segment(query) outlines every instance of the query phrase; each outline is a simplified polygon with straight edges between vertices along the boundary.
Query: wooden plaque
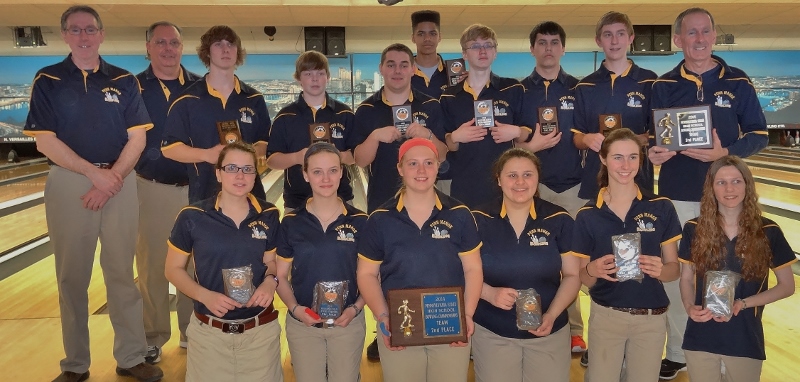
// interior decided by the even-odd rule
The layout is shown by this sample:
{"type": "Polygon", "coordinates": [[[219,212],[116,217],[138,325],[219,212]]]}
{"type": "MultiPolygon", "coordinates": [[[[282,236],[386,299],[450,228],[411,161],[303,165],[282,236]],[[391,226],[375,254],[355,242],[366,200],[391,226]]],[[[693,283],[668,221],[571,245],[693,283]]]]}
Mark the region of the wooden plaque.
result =
{"type": "Polygon", "coordinates": [[[487,99],[485,100],[480,100],[474,101],[474,105],[475,125],[481,127],[490,128],[495,126],[494,120],[493,99],[487,99]]]}
{"type": "Polygon", "coordinates": [[[675,151],[679,151],[691,148],[712,148],[713,144],[711,111],[708,105],[679,108],[653,109],[653,119],[655,127],[655,133],[656,145],[675,151]]]}
{"type": "Polygon", "coordinates": [[[610,132],[614,130],[622,127],[622,123],[621,114],[599,114],[599,130],[603,135],[607,137],[610,132]]]}
{"type": "Polygon", "coordinates": [[[318,142],[324,142],[331,143],[331,134],[330,123],[326,122],[324,123],[315,123],[309,124],[309,128],[310,140],[311,144],[318,142]]]}
{"type": "Polygon", "coordinates": [[[445,60],[445,64],[447,72],[448,80],[448,86],[453,86],[458,84],[460,76],[464,73],[466,69],[465,64],[465,60],[462,58],[457,59],[445,60]]]}
{"type": "Polygon", "coordinates": [[[220,144],[225,145],[232,143],[237,142],[242,140],[241,132],[237,120],[231,120],[227,121],[219,121],[216,123],[219,135],[220,140],[220,144]]]}
{"type": "Polygon", "coordinates": [[[389,319],[391,336],[390,341],[392,346],[409,346],[443,344],[447,344],[460,341],[467,342],[467,332],[464,309],[463,292],[464,287],[439,287],[437,288],[424,288],[389,290],[388,295],[389,319]]]}
{"type": "Polygon", "coordinates": [[[555,132],[559,130],[558,124],[558,120],[557,107],[553,106],[546,106],[544,107],[539,107],[538,110],[539,114],[540,132],[543,135],[547,135],[555,132]]]}

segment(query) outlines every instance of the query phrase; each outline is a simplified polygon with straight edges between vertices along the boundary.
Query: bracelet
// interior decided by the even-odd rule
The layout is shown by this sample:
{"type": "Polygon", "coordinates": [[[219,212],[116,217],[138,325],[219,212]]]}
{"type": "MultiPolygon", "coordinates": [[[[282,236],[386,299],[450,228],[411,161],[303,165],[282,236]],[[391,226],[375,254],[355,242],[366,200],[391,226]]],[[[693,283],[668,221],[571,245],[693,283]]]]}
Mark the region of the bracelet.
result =
{"type": "Polygon", "coordinates": [[[375,319],[379,321],[382,317],[387,317],[390,315],[386,312],[382,313],[375,319]]]}
{"type": "Polygon", "coordinates": [[[276,288],[279,284],[279,280],[276,275],[271,273],[267,273],[265,276],[265,279],[268,275],[269,276],[276,282],[276,288]]]}
{"type": "Polygon", "coordinates": [[[593,278],[596,276],[592,276],[589,272],[588,265],[591,263],[587,263],[586,267],[585,268],[586,272],[589,277],[593,277],[593,278]]]}
{"type": "Polygon", "coordinates": [[[297,304],[290,310],[290,314],[294,317],[294,310],[301,305],[297,304]]]}
{"type": "Polygon", "coordinates": [[[739,299],[739,301],[741,301],[743,305],[742,309],[747,309],[748,306],[747,305],[746,299],[739,299]]]}
{"type": "Polygon", "coordinates": [[[355,303],[349,305],[344,309],[349,308],[353,308],[355,310],[356,314],[356,316],[361,313],[361,310],[363,309],[359,309],[355,303]]]}

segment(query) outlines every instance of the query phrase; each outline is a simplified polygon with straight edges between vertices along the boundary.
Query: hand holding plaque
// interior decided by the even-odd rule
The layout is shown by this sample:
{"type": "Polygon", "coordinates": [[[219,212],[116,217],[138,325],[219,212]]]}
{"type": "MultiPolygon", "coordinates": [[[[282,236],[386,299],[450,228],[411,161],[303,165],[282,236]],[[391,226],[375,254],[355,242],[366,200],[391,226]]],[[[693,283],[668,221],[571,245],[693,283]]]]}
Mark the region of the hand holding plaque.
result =
{"type": "Polygon", "coordinates": [[[548,106],[538,108],[540,128],[540,132],[542,135],[546,135],[550,134],[559,130],[558,123],[558,116],[556,107],[548,106]]]}
{"type": "Polygon", "coordinates": [[[401,105],[399,106],[393,106],[392,109],[394,125],[397,130],[401,133],[402,139],[406,139],[407,137],[406,133],[412,122],[412,112],[411,105],[401,105]]]}
{"type": "Polygon", "coordinates": [[[495,126],[493,104],[493,99],[488,99],[486,100],[480,100],[474,101],[474,105],[475,125],[479,127],[490,128],[495,126]]]}
{"type": "Polygon", "coordinates": [[[644,276],[639,265],[639,259],[641,252],[641,233],[630,233],[612,236],[612,245],[615,258],[615,264],[619,269],[616,274],[617,280],[621,282],[623,281],[634,280],[641,282],[644,276]]]}
{"type": "Polygon", "coordinates": [[[622,127],[621,118],[621,114],[599,114],[599,131],[606,137],[614,130],[622,127]]]}
{"type": "Polygon", "coordinates": [[[255,290],[252,280],[253,276],[252,268],[249,265],[247,266],[226,269],[222,269],[224,290],[226,295],[232,299],[242,304],[245,304],[249,301],[255,290]]]}
{"type": "Polygon", "coordinates": [[[332,327],[335,320],[342,314],[349,290],[348,287],[349,281],[321,281],[316,283],[313,294],[313,309],[322,321],[325,328],[332,327]]]}
{"type": "Polygon", "coordinates": [[[711,311],[714,316],[723,318],[727,321],[733,316],[733,306],[735,299],[735,288],[742,276],[737,272],[727,271],[707,271],[704,276],[705,281],[703,303],[703,307],[711,311]]]}
{"type": "Polygon", "coordinates": [[[655,123],[656,145],[675,151],[679,151],[691,148],[713,148],[713,143],[711,114],[709,105],[696,106],[681,108],[653,109],[653,119],[655,123]]]}
{"type": "Polygon", "coordinates": [[[325,122],[323,123],[315,123],[309,124],[309,128],[310,140],[311,144],[319,142],[324,142],[331,143],[331,134],[330,123],[325,122]]]}
{"type": "Polygon", "coordinates": [[[440,287],[434,288],[400,289],[388,291],[387,296],[390,330],[392,334],[390,338],[391,346],[407,346],[441,344],[448,344],[454,342],[467,342],[467,330],[464,312],[463,287],[440,287]]]}
{"type": "Polygon", "coordinates": [[[236,142],[242,141],[242,137],[240,129],[237,120],[231,120],[227,121],[220,121],[216,123],[219,135],[220,140],[220,144],[225,145],[236,142]]]}
{"type": "Polygon", "coordinates": [[[465,71],[465,61],[462,57],[458,59],[445,60],[445,65],[447,70],[448,82],[448,86],[453,86],[458,84],[461,76],[465,71]]]}
{"type": "Polygon", "coordinates": [[[539,328],[543,322],[541,302],[541,296],[532,288],[522,290],[518,290],[518,296],[516,302],[517,324],[518,329],[523,330],[535,330],[539,328]]]}

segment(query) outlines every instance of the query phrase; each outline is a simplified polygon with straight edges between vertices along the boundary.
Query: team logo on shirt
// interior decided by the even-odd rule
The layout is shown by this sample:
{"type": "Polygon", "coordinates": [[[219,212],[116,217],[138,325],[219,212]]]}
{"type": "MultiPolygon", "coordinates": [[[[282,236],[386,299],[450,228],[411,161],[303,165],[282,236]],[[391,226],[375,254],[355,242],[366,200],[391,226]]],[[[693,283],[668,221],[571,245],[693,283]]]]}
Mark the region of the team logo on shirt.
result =
{"type": "Polygon", "coordinates": [[[342,139],[344,138],[343,135],[344,126],[340,123],[336,122],[330,124],[331,136],[331,138],[342,139]]]}
{"type": "Polygon", "coordinates": [[[528,231],[527,234],[529,237],[529,245],[533,247],[545,246],[549,245],[547,238],[550,234],[548,230],[538,228],[528,231]]]}
{"type": "Polygon", "coordinates": [[[413,112],[413,121],[419,124],[424,127],[426,126],[426,122],[429,117],[427,113],[419,111],[415,111],[417,112],[413,112]]]}
{"type": "Polygon", "coordinates": [[[266,232],[269,228],[264,222],[260,221],[255,221],[248,224],[248,226],[253,231],[251,236],[253,239],[266,240],[267,238],[266,232]]]}
{"type": "Polygon", "coordinates": [[[352,225],[348,224],[343,224],[336,227],[335,230],[337,233],[337,241],[355,242],[354,234],[358,232],[352,225]]]}
{"type": "Polygon", "coordinates": [[[655,232],[655,227],[654,222],[659,218],[649,213],[642,213],[634,217],[634,221],[636,222],[637,228],[637,232],[655,232]]]}
{"type": "Polygon", "coordinates": [[[506,116],[508,115],[507,111],[507,107],[509,107],[509,105],[506,101],[502,100],[496,100],[494,103],[494,115],[497,116],[506,116]]]}
{"type": "Polygon", "coordinates": [[[626,106],[634,108],[641,108],[642,106],[642,102],[645,98],[645,97],[642,93],[638,92],[631,92],[627,94],[628,100],[626,104],[626,106]]]}
{"type": "Polygon", "coordinates": [[[721,91],[713,93],[716,98],[714,105],[718,107],[731,108],[731,103],[735,96],[731,92],[727,91],[721,91]]]}
{"type": "Polygon", "coordinates": [[[561,103],[561,110],[574,110],[574,100],[575,100],[574,96],[564,96],[559,99],[561,103]]]}
{"type": "Polygon", "coordinates": [[[453,227],[452,224],[444,220],[436,220],[429,225],[432,229],[432,233],[431,237],[435,239],[449,239],[450,237],[449,230],[452,230],[453,227]]]}
{"type": "Polygon", "coordinates": [[[120,95],[121,97],[121,92],[117,89],[113,87],[107,87],[101,90],[104,94],[104,101],[112,103],[120,103],[119,98],[120,95]]]}
{"type": "Polygon", "coordinates": [[[247,107],[244,107],[239,109],[240,114],[240,118],[239,120],[243,123],[252,124],[252,117],[253,117],[255,113],[254,112],[251,108],[247,107]]]}

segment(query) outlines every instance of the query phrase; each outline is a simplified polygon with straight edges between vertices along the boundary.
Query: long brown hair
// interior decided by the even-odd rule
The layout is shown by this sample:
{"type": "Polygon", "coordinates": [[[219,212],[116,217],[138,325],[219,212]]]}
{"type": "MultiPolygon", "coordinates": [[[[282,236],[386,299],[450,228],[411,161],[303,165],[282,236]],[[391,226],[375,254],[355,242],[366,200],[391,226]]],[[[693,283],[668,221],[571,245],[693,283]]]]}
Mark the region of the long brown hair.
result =
{"type": "Polygon", "coordinates": [[[742,207],[738,221],[738,236],[735,248],[735,254],[742,259],[742,272],[744,279],[749,281],[762,279],[766,275],[769,268],[771,256],[771,249],[762,228],[761,212],[752,174],[745,162],[739,157],[729,155],[714,161],[711,165],[705,179],[700,206],[700,215],[697,219],[697,225],[694,238],[691,244],[691,253],[696,269],[697,275],[704,275],[706,271],[719,269],[726,255],[726,247],[727,237],[723,229],[724,223],[723,217],[719,211],[718,204],[713,188],[715,176],[720,169],[727,166],[733,166],[741,173],[745,184],[745,194],[742,207]]]}
{"type": "MultiPolygon", "coordinates": [[[[601,144],[601,148],[598,153],[601,158],[606,159],[611,145],[617,141],[628,140],[632,141],[639,146],[639,168],[637,171],[641,170],[641,166],[643,162],[643,158],[642,151],[644,146],[639,140],[635,133],[633,133],[630,129],[624,128],[618,128],[611,131],[601,144]]],[[[597,180],[600,187],[607,187],[609,183],[607,166],[601,162],[597,176],[597,180]]]]}
{"type": "MultiPolygon", "coordinates": [[[[541,162],[537,156],[531,151],[521,148],[511,148],[502,153],[500,157],[493,163],[492,172],[495,181],[499,182],[502,171],[508,161],[515,158],[520,158],[527,159],[533,163],[537,173],[537,177],[541,177],[541,162]]],[[[537,182],[537,188],[533,197],[538,197],[540,196],[538,184],[537,182]]]]}

